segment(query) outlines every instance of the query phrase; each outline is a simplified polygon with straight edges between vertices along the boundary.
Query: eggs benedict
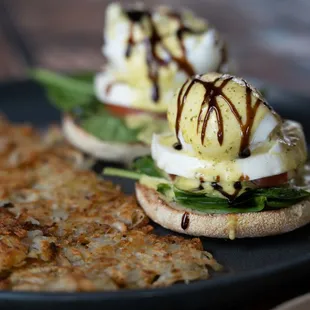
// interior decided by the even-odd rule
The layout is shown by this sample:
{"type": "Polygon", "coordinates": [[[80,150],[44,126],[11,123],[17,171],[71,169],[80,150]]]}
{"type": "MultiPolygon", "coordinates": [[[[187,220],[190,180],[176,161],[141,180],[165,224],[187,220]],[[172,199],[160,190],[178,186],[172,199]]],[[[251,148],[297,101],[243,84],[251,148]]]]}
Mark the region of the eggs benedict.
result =
{"type": "MultiPolygon", "coordinates": [[[[140,180],[136,185],[137,199],[151,219],[165,227],[178,232],[192,235],[225,238],[258,237],[279,234],[293,230],[310,222],[310,207],[309,192],[303,187],[303,170],[307,157],[306,143],[301,125],[294,121],[282,119],[265,100],[259,91],[243,79],[226,74],[210,73],[203,75],[196,75],[187,80],[176,94],[168,109],[169,132],[161,134],[154,134],[152,142],[152,157],[139,158],[133,166],[133,175],[127,175],[140,180]]],[[[106,173],[114,173],[108,169],[106,173]]]]}
{"type": "Polygon", "coordinates": [[[166,115],[167,106],[171,102],[174,91],[190,76],[196,73],[218,70],[224,72],[227,68],[227,53],[225,45],[218,32],[203,19],[199,18],[190,11],[177,12],[165,7],[159,7],[151,11],[139,6],[126,8],[117,3],[113,3],[107,6],[104,31],[104,41],[102,52],[105,58],[105,63],[100,73],[90,75],[91,79],[80,76],[69,77],[56,75],[50,72],[39,70],[34,71],[34,78],[47,87],[47,92],[52,102],[65,113],[63,120],[63,131],[69,142],[78,148],[97,158],[116,162],[129,163],[135,157],[150,153],[150,146],[153,133],[160,133],[168,130],[166,115]]]}
{"type": "Polygon", "coordinates": [[[117,3],[113,3],[108,6],[106,13],[106,20],[104,32],[104,42],[102,51],[107,61],[102,71],[96,75],[95,88],[97,96],[111,111],[116,112],[116,107],[123,108],[123,114],[135,114],[138,110],[145,112],[154,112],[155,116],[165,113],[176,89],[181,86],[186,79],[196,73],[227,70],[227,51],[224,43],[219,34],[207,21],[196,16],[190,11],[177,12],[167,7],[162,6],[152,11],[147,10],[143,7],[139,6],[128,9],[122,7],[117,3]]]}

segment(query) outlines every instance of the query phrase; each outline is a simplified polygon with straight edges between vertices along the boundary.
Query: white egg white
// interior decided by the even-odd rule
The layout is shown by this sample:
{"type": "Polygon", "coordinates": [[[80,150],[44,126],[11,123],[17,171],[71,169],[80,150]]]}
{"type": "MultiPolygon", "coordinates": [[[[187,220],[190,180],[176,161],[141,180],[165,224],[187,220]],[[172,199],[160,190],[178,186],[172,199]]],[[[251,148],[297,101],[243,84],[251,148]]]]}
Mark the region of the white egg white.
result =
{"type": "Polygon", "coordinates": [[[235,160],[212,158],[199,158],[190,153],[186,150],[177,150],[171,145],[162,141],[168,141],[172,134],[154,135],[152,143],[152,156],[159,168],[163,169],[167,173],[191,179],[203,177],[205,181],[213,181],[219,176],[222,181],[238,181],[242,176],[249,180],[253,180],[281,174],[290,171],[298,169],[306,160],[306,145],[303,130],[299,123],[292,121],[284,121],[280,131],[281,135],[277,136],[271,141],[264,141],[264,137],[274,126],[268,118],[263,126],[257,130],[252,139],[250,147],[252,151],[251,155],[246,158],[236,158],[235,160]]]}

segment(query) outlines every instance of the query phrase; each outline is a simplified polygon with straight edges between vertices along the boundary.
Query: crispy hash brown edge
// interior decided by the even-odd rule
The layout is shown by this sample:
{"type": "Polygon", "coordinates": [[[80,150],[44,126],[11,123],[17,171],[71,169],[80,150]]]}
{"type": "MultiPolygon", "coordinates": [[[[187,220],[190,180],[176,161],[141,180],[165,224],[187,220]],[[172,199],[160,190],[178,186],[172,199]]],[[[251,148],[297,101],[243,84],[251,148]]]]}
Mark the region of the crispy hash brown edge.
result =
{"type": "Polygon", "coordinates": [[[52,127],[42,136],[29,125],[13,125],[1,116],[0,123],[0,282],[0,289],[31,291],[82,291],[115,290],[126,288],[145,288],[165,286],[178,282],[186,282],[209,278],[208,266],[218,270],[221,266],[214,260],[211,254],[203,250],[201,241],[196,238],[190,239],[174,236],[158,236],[152,233],[152,228],[144,211],[138,206],[134,197],[124,196],[119,187],[98,177],[89,169],[94,162],[66,143],[58,127],[52,127]]]}

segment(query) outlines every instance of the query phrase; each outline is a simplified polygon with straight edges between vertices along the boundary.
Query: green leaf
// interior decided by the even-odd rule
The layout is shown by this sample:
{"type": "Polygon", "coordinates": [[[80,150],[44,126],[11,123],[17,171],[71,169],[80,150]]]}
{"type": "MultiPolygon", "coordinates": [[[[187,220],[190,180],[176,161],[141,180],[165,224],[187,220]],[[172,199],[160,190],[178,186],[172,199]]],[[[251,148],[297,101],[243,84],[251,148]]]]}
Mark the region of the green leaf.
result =
{"type": "Polygon", "coordinates": [[[134,143],[138,142],[137,136],[139,132],[139,129],[129,129],[125,124],[123,120],[112,115],[102,108],[101,110],[96,113],[93,113],[87,117],[82,118],[80,122],[81,127],[94,136],[101,140],[106,141],[125,143],[134,143]]]}
{"type": "Polygon", "coordinates": [[[182,190],[180,189],[175,186],[174,189],[178,197],[182,197],[186,198],[187,197],[191,199],[198,199],[206,197],[211,200],[216,202],[227,201],[227,199],[218,197],[213,197],[207,196],[205,192],[203,191],[188,191],[182,190]]]}
{"type": "Polygon", "coordinates": [[[154,161],[151,156],[142,156],[144,157],[140,157],[135,160],[132,165],[132,169],[142,174],[155,177],[165,177],[165,173],[157,167],[154,161]]]}
{"type": "Polygon", "coordinates": [[[262,195],[268,198],[268,199],[285,200],[297,200],[306,198],[310,196],[310,193],[304,190],[295,188],[281,187],[274,187],[270,188],[260,188],[248,191],[252,194],[255,195],[262,195]]]}
{"type": "Polygon", "coordinates": [[[293,201],[291,200],[276,200],[268,199],[267,203],[268,207],[273,208],[285,208],[290,206],[295,203],[299,202],[300,200],[293,201]]]}
{"type": "Polygon", "coordinates": [[[172,190],[172,186],[169,184],[164,184],[162,183],[157,186],[157,191],[162,194],[166,196],[168,191],[171,191],[172,190]]]}
{"type": "Polygon", "coordinates": [[[69,77],[74,78],[76,80],[82,81],[88,83],[89,85],[93,85],[94,81],[95,72],[79,72],[72,75],[69,75],[69,77]]]}
{"type": "Polygon", "coordinates": [[[132,179],[137,180],[138,180],[141,178],[141,174],[130,171],[124,169],[110,168],[105,168],[103,171],[103,175],[110,176],[115,176],[132,179]]]}
{"type": "Polygon", "coordinates": [[[30,72],[30,76],[36,81],[45,87],[48,96],[51,103],[64,112],[70,112],[74,109],[79,107],[88,106],[96,101],[94,92],[93,87],[93,82],[90,73],[84,74],[79,74],[75,76],[66,76],[42,69],[35,69],[30,72]]]}
{"type": "MultiPolygon", "coordinates": [[[[193,192],[181,190],[171,184],[159,184],[157,187],[157,191],[170,199],[172,197],[178,203],[188,208],[197,210],[202,212],[213,213],[257,212],[262,210],[265,208],[282,208],[290,206],[310,196],[310,193],[301,189],[282,187],[250,189],[235,199],[233,203],[229,203],[226,198],[214,197],[206,196],[205,192],[193,192]]],[[[132,166],[133,169],[139,173],[155,177],[164,177],[166,174],[157,167],[151,156],[144,156],[136,160],[132,166]]]]}
{"type": "Polygon", "coordinates": [[[176,202],[179,203],[185,207],[191,209],[206,213],[224,214],[231,213],[236,213],[257,212],[262,211],[265,207],[266,198],[262,197],[254,197],[246,201],[242,204],[235,204],[221,203],[208,201],[208,199],[198,201],[198,200],[194,201],[190,200],[181,200],[176,197],[176,202]]]}
{"type": "Polygon", "coordinates": [[[195,193],[183,191],[174,187],[175,201],[189,208],[199,210],[197,211],[212,213],[220,213],[253,212],[261,211],[265,207],[266,197],[255,197],[253,196],[238,202],[236,201],[233,203],[229,203],[227,199],[216,197],[209,197],[204,194],[195,193]]]}
{"type": "Polygon", "coordinates": [[[207,213],[232,213],[255,212],[259,212],[266,208],[269,209],[283,208],[288,207],[310,196],[310,194],[304,190],[292,188],[261,188],[247,191],[236,199],[231,204],[226,198],[212,197],[208,196],[204,193],[183,191],[172,185],[160,184],[157,190],[162,194],[170,198],[172,190],[173,192],[174,201],[187,208],[207,213]]]}
{"type": "Polygon", "coordinates": [[[80,126],[89,133],[103,141],[107,141],[123,143],[134,143],[139,142],[137,137],[140,131],[140,128],[131,129],[127,127],[124,120],[111,114],[105,109],[103,104],[96,99],[93,88],[93,73],[80,73],[73,76],[66,76],[41,69],[35,69],[29,73],[34,79],[45,87],[48,96],[52,104],[62,111],[72,113],[78,121],[80,126]]]}
{"type": "Polygon", "coordinates": [[[199,194],[190,192],[183,191],[169,184],[159,184],[157,187],[157,191],[170,199],[173,197],[173,200],[177,203],[187,208],[205,213],[218,213],[222,214],[229,213],[257,212],[258,212],[264,209],[266,201],[266,197],[252,197],[245,200],[240,203],[230,204],[227,199],[220,198],[216,197],[208,197],[203,194],[199,194]],[[175,195],[170,195],[172,191],[175,195]]]}

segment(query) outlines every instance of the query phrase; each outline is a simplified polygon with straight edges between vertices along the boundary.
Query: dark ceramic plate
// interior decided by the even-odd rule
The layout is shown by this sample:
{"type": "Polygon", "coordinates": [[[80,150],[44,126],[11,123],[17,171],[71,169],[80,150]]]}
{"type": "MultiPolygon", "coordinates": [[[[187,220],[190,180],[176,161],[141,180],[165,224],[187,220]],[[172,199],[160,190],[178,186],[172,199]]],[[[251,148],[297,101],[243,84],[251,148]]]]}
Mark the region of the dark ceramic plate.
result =
{"type": "MultiPolygon", "coordinates": [[[[33,309],[67,309],[71,307],[75,309],[129,309],[201,309],[222,309],[226,308],[239,309],[249,309],[257,302],[275,294],[282,296],[279,301],[302,292],[305,288],[302,283],[310,275],[310,225],[294,232],[274,237],[230,241],[204,238],[203,242],[205,249],[213,253],[217,260],[225,266],[227,270],[220,274],[214,274],[211,280],[199,281],[187,285],[183,284],[177,284],[167,288],[148,290],[125,290],[117,292],[87,293],[32,293],[0,292],[0,308],[33,309]]],[[[48,123],[59,120],[59,113],[48,104],[41,89],[36,85],[30,82],[10,83],[0,85],[0,108],[13,121],[28,121],[39,127],[45,127],[48,123]]],[[[281,94],[278,90],[268,90],[269,102],[285,117],[291,118],[301,122],[304,126],[306,134],[310,138],[310,99],[285,92],[281,94]]],[[[127,193],[133,193],[133,183],[127,180],[113,179],[121,184],[127,193]]],[[[155,231],[160,234],[172,233],[157,226],[155,231]]]]}

